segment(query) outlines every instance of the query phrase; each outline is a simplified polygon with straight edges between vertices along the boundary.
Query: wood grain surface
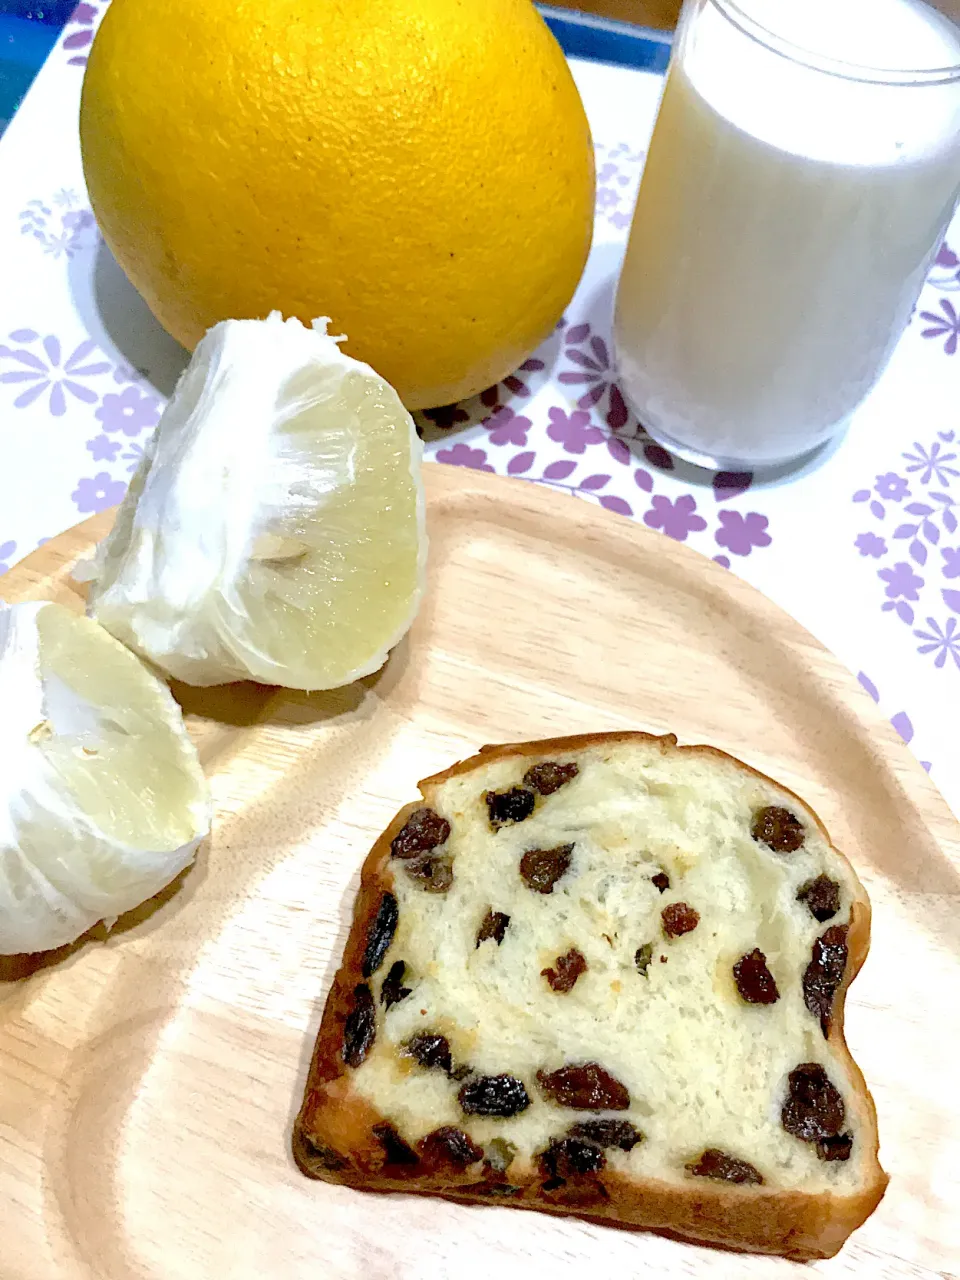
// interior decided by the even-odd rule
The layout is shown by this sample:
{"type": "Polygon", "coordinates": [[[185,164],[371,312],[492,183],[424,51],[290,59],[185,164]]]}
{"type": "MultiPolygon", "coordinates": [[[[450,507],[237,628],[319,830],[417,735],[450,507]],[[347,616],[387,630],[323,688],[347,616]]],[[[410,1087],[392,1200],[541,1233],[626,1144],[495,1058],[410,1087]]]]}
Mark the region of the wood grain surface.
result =
{"type": "MultiPolygon", "coordinates": [[[[960,1128],[954,1053],[960,1041],[960,828],[925,775],[850,675],[799,626],[748,585],[694,552],[621,517],[523,482],[430,464],[425,468],[431,545],[428,594],[412,632],[379,675],[332,694],[308,695],[246,684],[202,691],[176,687],[211,781],[217,811],[213,839],[171,891],[58,954],[0,960],[0,1277],[5,1280],[451,1280],[612,1277],[645,1280],[779,1280],[816,1274],[872,1280],[952,1280],[960,1270],[960,1128]],[[847,1037],[876,1097],[889,1191],[877,1212],[834,1260],[807,1266],[683,1245],[658,1237],[494,1207],[472,1208],[401,1195],[373,1195],[304,1180],[290,1156],[290,1134],[327,988],[343,943],[362,858],[396,809],[416,795],[416,780],[491,742],[618,728],[642,728],[721,746],[795,789],[811,803],[856,866],[874,903],[874,949],[848,1000],[847,1037]]],[[[53,540],[0,580],[7,600],[50,598],[83,607],[68,571],[109,525],[109,513],[53,540]]]]}
{"type": "Polygon", "coordinates": [[[676,26],[682,0],[548,0],[556,6],[622,20],[650,27],[670,29],[676,26]]]}

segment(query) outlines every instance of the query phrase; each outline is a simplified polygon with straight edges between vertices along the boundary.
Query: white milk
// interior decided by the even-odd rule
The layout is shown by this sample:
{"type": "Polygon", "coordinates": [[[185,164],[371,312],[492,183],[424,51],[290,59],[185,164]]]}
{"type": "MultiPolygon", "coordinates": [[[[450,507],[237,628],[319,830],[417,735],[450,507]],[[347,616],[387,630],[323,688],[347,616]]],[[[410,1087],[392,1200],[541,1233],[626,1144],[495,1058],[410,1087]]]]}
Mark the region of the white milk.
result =
{"type": "Polygon", "coordinates": [[[960,193],[960,30],[920,0],[739,0],[748,15],[815,54],[885,69],[956,69],[939,84],[877,84],[825,73],[778,54],[736,29],[711,0],[701,0],[701,12],[690,11],[673,61],[643,177],[617,300],[615,337],[624,392],[650,433],[696,460],[726,465],[771,465],[800,455],[831,436],[877,380],[907,320],[960,193]]]}

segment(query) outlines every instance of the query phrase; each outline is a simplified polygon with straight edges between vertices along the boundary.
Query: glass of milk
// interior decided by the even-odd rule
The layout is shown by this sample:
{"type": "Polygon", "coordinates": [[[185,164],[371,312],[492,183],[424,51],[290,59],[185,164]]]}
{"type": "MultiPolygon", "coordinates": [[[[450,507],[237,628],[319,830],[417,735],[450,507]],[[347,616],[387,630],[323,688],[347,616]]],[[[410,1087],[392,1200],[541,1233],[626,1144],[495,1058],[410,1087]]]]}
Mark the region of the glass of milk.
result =
{"type": "Polygon", "coordinates": [[[614,333],[623,392],[649,435],[682,457],[714,469],[774,467],[800,457],[837,433],[877,380],[907,322],[960,195],[960,0],[687,0],[639,193],[617,297],[614,333]]]}

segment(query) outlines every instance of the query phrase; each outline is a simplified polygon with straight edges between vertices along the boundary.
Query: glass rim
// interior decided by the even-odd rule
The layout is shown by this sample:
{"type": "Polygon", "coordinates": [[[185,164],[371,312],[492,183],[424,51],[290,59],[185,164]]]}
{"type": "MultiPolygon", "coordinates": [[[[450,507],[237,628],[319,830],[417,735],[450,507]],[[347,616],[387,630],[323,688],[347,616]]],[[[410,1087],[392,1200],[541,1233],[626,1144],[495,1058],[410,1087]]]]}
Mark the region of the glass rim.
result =
{"type": "MultiPolygon", "coordinates": [[[[853,81],[893,86],[920,87],[947,84],[960,79],[960,63],[936,68],[889,68],[857,63],[822,55],[777,33],[747,13],[737,0],[708,0],[726,19],[746,36],[779,56],[826,74],[853,81]]],[[[931,4],[947,21],[953,23],[953,19],[931,4]]]]}

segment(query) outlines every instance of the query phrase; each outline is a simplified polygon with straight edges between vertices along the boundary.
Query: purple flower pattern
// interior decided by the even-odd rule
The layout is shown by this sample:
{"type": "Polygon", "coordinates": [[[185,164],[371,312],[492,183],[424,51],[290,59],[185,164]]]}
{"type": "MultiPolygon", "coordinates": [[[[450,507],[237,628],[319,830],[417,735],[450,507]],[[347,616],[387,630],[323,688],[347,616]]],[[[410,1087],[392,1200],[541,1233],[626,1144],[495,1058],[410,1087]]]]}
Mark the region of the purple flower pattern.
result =
{"type": "Polygon", "coordinates": [[[484,420],[483,424],[489,433],[488,439],[491,444],[498,446],[509,445],[524,446],[527,442],[527,434],[533,424],[529,418],[517,414],[508,406],[499,406],[490,417],[484,420]]]}
{"type": "Polygon", "coordinates": [[[97,344],[91,339],[84,340],[64,359],[61,343],[56,336],[49,334],[41,339],[34,330],[18,329],[10,333],[11,340],[22,345],[15,347],[0,344],[0,360],[13,362],[15,367],[0,373],[0,383],[22,388],[13,401],[14,408],[25,408],[49,392],[48,407],[51,416],[60,417],[66,412],[67,394],[87,404],[95,403],[98,398],[97,392],[85,384],[88,379],[110,372],[111,364],[92,358],[97,344]]]}
{"type": "Polygon", "coordinates": [[[485,389],[477,396],[462,402],[441,406],[420,411],[416,417],[420,419],[418,430],[423,425],[423,421],[435,428],[445,431],[461,425],[473,425],[479,422],[485,423],[503,407],[508,398],[529,399],[535,392],[535,377],[546,370],[546,361],[535,356],[525,361],[501,382],[485,389]]]}
{"type": "Polygon", "coordinates": [[[943,625],[934,618],[928,616],[926,623],[929,630],[917,629],[912,634],[923,642],[918,647],[918,653],[933,655],[935,668],[944,668],[948,658],[952,659],[956,669],[960,671],[960,628],[955,617],[948,617],[943,625]]]}
{"type": "Polygon", "coordinates": [[[116,365],[113,371],[113,379],[116,384],[123,385],[133,382],[139,382],[147,376],[146,372],[134,369],[125,363],[121,362],[116,365]]]}
{"type": "Polygon", "coordinates": [[[38,199],[29,200],[19,216],[20,233],[43,245],[44,253],[56,258],[63,256],[69,259],[82,250],[94,248],[99,237],[91,209],[77,207],[80,202],[76,192],[63,188],[48,202],[38,199]],[[53,211],[50,205],[57,205],[60,212],[53,211]]]}
{"type": "Polygon", "coordinates": [[[951,356],[956,354],[960,340],[960,314],[949,299],[941,298],[939,303],[942,314],[926,311],[920,312],[920,318],[930,325],[922,331],[922,338],[943,340],[944,353],[951,356]]]}
{"type": "Polygon", "coordinates": [[[127,449],[123,452],[122,457],[128,464],[126,469],[128,473],[134,473],[137,469],[144,456],[144,451],[143,447],[135,443],[131,443],[127,449]]]}
{"type": "Polygon", "coordinates": [[[557,381],[563,386],[584,388],[576,401],[579,410],[590,410],[606,401],[603,411],[606,425],[615,431],[622,430],[631,418],[622,394],[615,381],[615,371],[608,341],[594,332],[590,324],[578,324],[568,328],[564,335],[564,359],[574,367],[560,371],[557,381]]]}
{"type": "Polygon", "coordinates": [[[886,582],[886,596],[892,599],[900,597],[908,600],[915,601],[919,599],[918,591],[924,584],[923,579],[916,574],[908,562],[898,562],[891,568],[878,570],[878,576],[886,582]]]}
{"type": "Polygon", "coordinates": [[[940,248],[928,278],[928,282],[933,288],[943,291],[960,291],[960,258],[945,240],[940,248]]]}
{"type": "Polygon", "coordinates": [[[854,544],[862,556],[876,558],[883,556],[887,551],[887,545],[884,539],[869,531],[858,536],[854,544]]]}
{"type": "Polygon", "coordinates": [[[462,405],[456,403],[422,411],[424,417],[428,419],[436,426],[442,429],[449,429],[457,425],[470,422],[470,414],[462,405]]]}
{"type": "Polygon", "coordinates": [[[101,423],[104,432],[111,433],[118,431],[129,437],[134,437],[146,428],[156,426],[159,420],[161,408],[159,398],[145,394],[136,384],[126,386],[122,392],[105,394],[95,414],[101,423]]]}
{"type": "Polygon", "coordinates": [[[879,497],[891,501],[900,502],[905,497],[909,495],[909,489],[907,480],[892,472],[877,476],[874,488],[879,497]]]}
{"type": "MultiPolygon", "coordinates": [[[[661,530],[668,536],[679,541],[685,541],[691,532],[704,530],[707,526],[702,516],[696,514],[696,499],[691,495],[687,494],[679,497],[674,501],[660,495],[653,497],[650,508],[643,517],[645,523],[648,527],[661,530]]],[[[731,513],[725,511],[721,516],[731,513]]]]}
{"type": "Polygon", "coordinates": [[[668,450],[650,440],[643,426],[632,416],[621,391],[615,380],[615,370],[608,340],[595,332],[589,323],[569,326],[564,335],[564,359],[575,367],[561,370],[557,379],[560,384],[588,388],[578,397],[577,406],[580,410],[601,414],[604,425],[624,438],[637,441],[647,462],[661,470],[673,471],[675,464],[668,450]]]}
{"type": "MultiPolygon", "coordinates": [[[[131,438],[158,424],[162,401],[139,383],[140,375],[123,364],[114,365],[100,358],[94,340],[84,339],[66,357],[59,337],[48,333],[44,338],[35,330],[20,327],[9,334],[9,341],[17,346],[0,345],[0,383],[15,388],[14,408],[26,409],[45,402],[46,409],[55,419],[65,416],[71,401],[96,408],[92,412],[103,430],[86,441],[86,449],[94,462],[116,463],[122,459],[128,472],[135,470],[144,451],[131,442],[124,453],[122,440],[113,440],[107,432],[131,438]],[[101,395],[99,380],[109,373],[122,390],[101,395]]],[[[125,490],[127,481],[114,478],[103,470],[92,477],[81,478],[70,498],[82,513],[96,512],[117,502],[125,490]]],[[[65,189],[55,195],[52,202],[67,208],[77,199],[74,192],[65,189]]]]}
{"type": "Polygon", "coordinates": [[[602,218],[622,236],[630,225],[632,209],[645,153],[634,149],[624,141],[612,146],[596,143],[597,176],[596,213],[598,221],[602,218]]]}
{"type": "Polygon", "coordinates": [[[528,399],[532,393],[530,374],[540,373],[546,368],[545,361],[533,356],[519,366],[515,372],[503,379],[502,383],[495,384],[480,393],[480,402],[487,407],[494,407],[501,403],[504,397],[500,389],[501,385],[511,395],[528,399]]]}
{"type": "Polygon", "coordinates": [[[559,460],[547,465],[539,476],[530,473],[536,458],[535,452],[528,451],[511,458],[507,468],[507,474],[513,476],[523,475],[528,480],[584,498],[594,499],[604,508],[621,515],[633,516],[633,508],[627,501],[618,495],[603,492],[611,480],[611,475],[591,474],[575,483],[564,483],[576,469],[578,464],[567,460],[559,460]]]}
{"type": "Polygon", "coordinates": [[[880,608],[913,629],[919,655],[932,655],[936,667],[945,668],[950,658],[960,667],[960,639],[955,618],[938,619],[933,613],[927,616],[925,629],[917,624],[917,605],[946,606],[951,613],[960,614],[960,590],[942,585],[960,576],[960,547],[945,542],[958,534],[957,497],[948,490],[960,476],[956,431],[947,429],[928,442],[917,441],[901,454],[901,469],[877,475],[873,487],[853,493],[853,503],[863,504],[875,521],[884,522],[893,517],[884,537],[869,529],[859,534],[853,542],[861,557],[888,562],[876,571],[884,590],[880,608]]]}
{"type": "Polygon", "coordinates": [[[753,512],[745,514],[735,510],[725,510],[720,513],[719,520],[721,527],[715,534],[715,541],[720,546],[739,556],[749,555],[752,549],[769,546],[772,540],[767,532],[768,518],[759,513],[753,512]]]}
{"type": "Polygon", "coordinates": [[[77,488],[70,496],[81,513],[98,513],[120,502],[126,490],[126,484],[122,481],[114,481],[107,472],[99,472],[95,476],[79,479],[77,488]]]}
{"type": "MultiPolygon", "coordinates": [[[[947,464],[956,461],[958,455],[955,451],[947,453],[942,452],[942,441],[934,441],[927,450],[918,442],[914,444],[915,453],[907,452],[902,455],[907,461],[906,471],[911,472],[920,472],[919,482],[927,486],[934,479],[939,486],[949,486],[952,479],[960,475],[960,470],[947,464]]],[[[955,433],[949,432],[949,436],[951,443],[955,433]]],[[[941,440],[948,439],[945,434],[941,440]]]]}
{"type": "Polygon", "coordinates": [[[94,461],[101,461],[116,462],[122,447],[120,441],[112,440],[103,433],[86,442],[86,447],[94,461]]]}
{"type": "Polygon", "coordinates": [[[65,29],[65,34],[60,47],[71,54],[67,65],[86,66],[88,57],[84,50],[88,50],[94,35],[94,24],[101,15],[98,6],[90,3],[82,2],[75,8],[65,29]]]}
{"type": "Polygon", "coordinates": [[[589,445],[602,442],[605,438],[604,432],[593,424],[589,413],[579,410],[568,413],[558,407],[553,407],[548,410],[550,425],[547,429],[547,436],[555,442],[561,444],[566,452],[574,454],[583,454],[589,445]]]}
{"type": "Polygon", "coordinates": [[[11,539],[0,544],[0,574],[4,574],[9,571],[10,566],[9,562],[16,552],[17,543],[11,539]]]}

